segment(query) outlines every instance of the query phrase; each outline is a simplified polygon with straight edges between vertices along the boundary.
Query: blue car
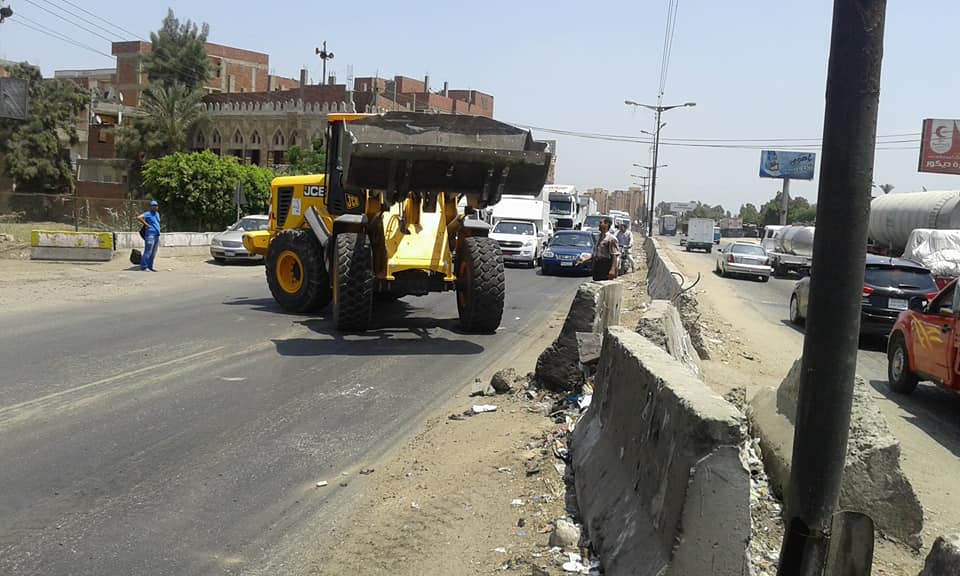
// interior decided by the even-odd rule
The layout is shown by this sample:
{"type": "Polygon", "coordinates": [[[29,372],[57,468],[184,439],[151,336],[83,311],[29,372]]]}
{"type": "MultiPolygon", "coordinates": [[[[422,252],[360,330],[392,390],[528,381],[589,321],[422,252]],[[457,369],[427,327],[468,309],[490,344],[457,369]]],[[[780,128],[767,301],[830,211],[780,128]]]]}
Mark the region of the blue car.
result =
{"type": "Polygon", "coordinates": [[[563,273],[587,275],[592,274],[592,260],[589,259],[592,254],[595,238],[594,234],[588,231],[564,230],[556,233],[542,255],[542,273],[546,275],[563,273]]]}

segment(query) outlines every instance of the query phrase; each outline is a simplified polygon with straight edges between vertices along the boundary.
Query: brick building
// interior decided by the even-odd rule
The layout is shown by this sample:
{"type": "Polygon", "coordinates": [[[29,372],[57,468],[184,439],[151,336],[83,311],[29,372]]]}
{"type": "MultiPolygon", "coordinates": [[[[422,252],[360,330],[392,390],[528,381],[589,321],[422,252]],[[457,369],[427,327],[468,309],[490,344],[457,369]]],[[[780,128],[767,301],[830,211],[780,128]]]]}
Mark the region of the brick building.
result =
{"type": "Polygon", "coordinates": [[[305,146],[324,135],[327,113],[339,111],[364,112],[380,112],[396,110],[410,111],[415,110],[477,115],[493,117],[493,96],[472,90],[450,90],[446,84],[438,93],[429,92],[429,78],[422,81],[400,76],[389,79],[370,77],[355,78],[352,89],[344,84],[337,84],[333,77],[327,85],[307,85],[306,71],[302,71],[299,86],[294,89],[207,95],[204,99],[207,122],[193,134],[192,143],[194,150],[208,149],[222,155],[232,155],[254,164],[282,167],[285,152],[293,145],[305,146]]]}
{"type": "Polygon", "coordinates": [[[587,190],[586,195],[590,197],[596,201],[598,212],[602,214],[608,214],[612,210],[619,210],[629,213],[633,219],[642,219],[642,215],[644,208],[644,190],[640,187],[631,187],[626,190],[615,190],[611,192],[603,188],[592,188],[587,190]]]}

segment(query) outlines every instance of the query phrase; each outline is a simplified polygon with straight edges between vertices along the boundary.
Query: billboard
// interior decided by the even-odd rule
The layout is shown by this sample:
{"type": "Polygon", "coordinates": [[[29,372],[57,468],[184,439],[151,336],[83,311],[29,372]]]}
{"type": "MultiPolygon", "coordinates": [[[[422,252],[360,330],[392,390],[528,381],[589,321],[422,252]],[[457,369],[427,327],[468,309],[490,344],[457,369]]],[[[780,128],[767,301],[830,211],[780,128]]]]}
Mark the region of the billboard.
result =
{"type": "Polygon", "coordinates": [[[924,119],[923,124],[918,172],[926,172],[948,174],[960,174],[960,120],[930,119],[924,119]]]}
{"type": "Polygon", "coordinates": [[[696,202],[670,202],[670,212],[686,212],[694,210],[699,206],[696,202]]]}
{"type": "Polygon", "coordinates": [[[814,175],[816,153],[806,152],[772,151],[764,150],[761,153],[760,177],[768,178],[812,180],[814,175]]]}
{"type": "Polygon", "coordinates": [[[5,118],[17,120],[26,120],[28,116],[28,84],[26,80],[13,78],[0,78],[0,118],[5,118]]]}

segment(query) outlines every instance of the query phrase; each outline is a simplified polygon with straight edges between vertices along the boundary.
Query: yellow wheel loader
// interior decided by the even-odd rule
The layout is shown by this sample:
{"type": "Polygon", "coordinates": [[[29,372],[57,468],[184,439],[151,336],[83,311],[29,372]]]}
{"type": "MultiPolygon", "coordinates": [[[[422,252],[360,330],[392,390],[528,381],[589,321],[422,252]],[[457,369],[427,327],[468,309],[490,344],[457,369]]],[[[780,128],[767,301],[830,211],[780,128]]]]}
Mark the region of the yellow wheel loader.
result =
{"type": "Polygon", "coordinates": [[[496,241],[488,237],[489,225],[474,216],[475,212],[497,203],[503,194],[539,196],[552,158],[546,143],[533,140],[529,132],[488,118],[445,114],[395,112],[380,114],[329,114],[326,138],[327,164],[325,174],[277,177],[272,183],[268,230],[244,234],[243,243],[248,251],[264,255],[267,282],[274,299],[288,312],[311,312],[331,304],[335,326],[341,331],[363,331],[371,325],[375,301],[448,290],[456,292],[460,322],[466,331],[488,333],[499,328],[504,305],[504,278],[502,254],[496,241]],[[458,211],[459,200],[466,197],[464,214],[458,211]]]}

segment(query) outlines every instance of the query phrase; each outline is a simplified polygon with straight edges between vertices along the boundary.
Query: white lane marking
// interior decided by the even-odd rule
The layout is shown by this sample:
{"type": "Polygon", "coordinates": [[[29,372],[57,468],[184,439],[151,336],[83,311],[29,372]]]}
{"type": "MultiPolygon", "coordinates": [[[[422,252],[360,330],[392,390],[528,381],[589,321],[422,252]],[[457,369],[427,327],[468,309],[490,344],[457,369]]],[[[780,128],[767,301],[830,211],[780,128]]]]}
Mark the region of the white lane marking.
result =
{"type": "Polygon", "coordinates": [[[47,401],[122,379],[140,375],[159,368],[188,361],[223,350],[224,346],[218,347],[162,362],[149,365],[135,370],[129,371],[62,391],[57,392],[16,404],[0,408],[0,416],[24,408],[43,403],[47,401]]]}

